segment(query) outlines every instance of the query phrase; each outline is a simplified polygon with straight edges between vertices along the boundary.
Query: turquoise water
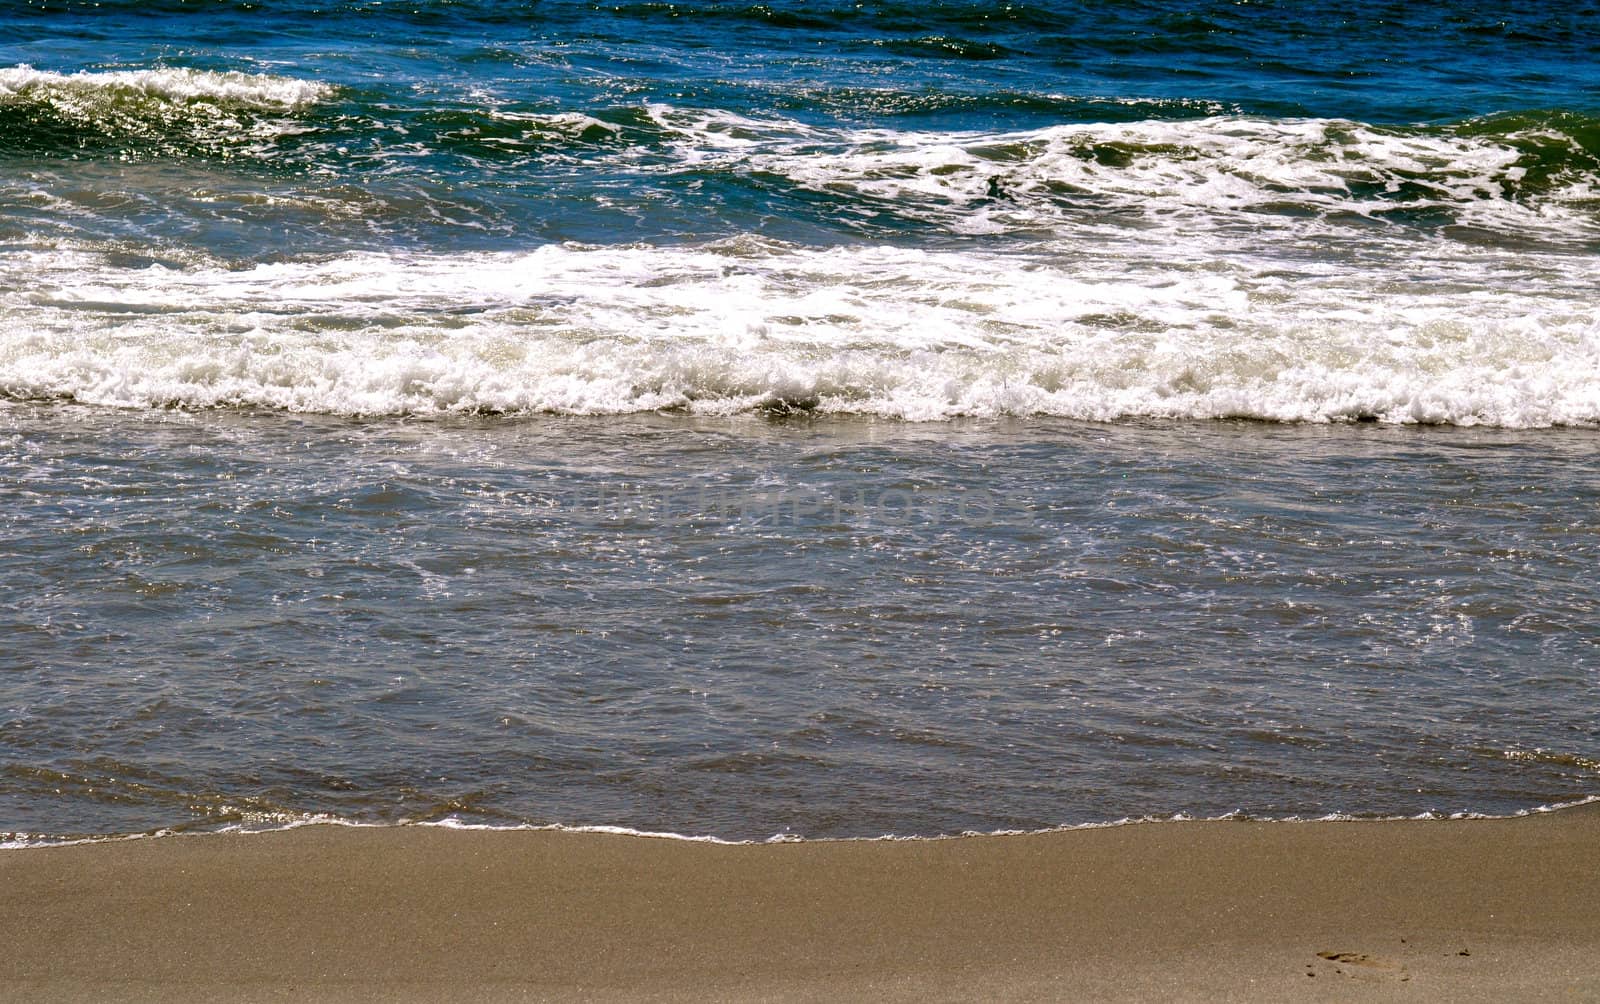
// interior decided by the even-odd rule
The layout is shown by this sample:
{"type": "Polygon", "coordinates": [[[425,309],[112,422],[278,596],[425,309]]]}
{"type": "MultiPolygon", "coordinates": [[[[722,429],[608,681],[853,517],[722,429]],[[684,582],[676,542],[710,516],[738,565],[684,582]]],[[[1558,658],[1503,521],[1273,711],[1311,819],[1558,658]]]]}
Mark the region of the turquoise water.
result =
{"type": "Polygon", "coordinates": [[[1031,828],[1141,816],[1503,813],[1595,794],[1596,423],[1600,421],[1600,8],[1579,4],[746,4],[75,2],[31,0],[0,11],[0,829],[28,840],[335,818],[603,825],[747,838],[1031,828]]]}

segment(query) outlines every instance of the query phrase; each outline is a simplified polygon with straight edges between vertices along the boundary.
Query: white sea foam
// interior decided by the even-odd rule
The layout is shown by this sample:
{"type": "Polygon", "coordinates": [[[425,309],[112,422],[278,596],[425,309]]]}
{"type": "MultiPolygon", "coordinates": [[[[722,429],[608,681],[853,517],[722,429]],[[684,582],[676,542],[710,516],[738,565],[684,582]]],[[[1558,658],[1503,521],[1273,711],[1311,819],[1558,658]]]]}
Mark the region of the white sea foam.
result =
{"type": "Polygon", "coordinates": [[[721,415],[764,407],[799,407],[927,421],[961,416],[1052,415],[1100,421],[1132,416],[1320,421],[1350,419],[1527,427],[1600,422],[1600,262],[1576,258],[1554,262],[1488,250],[1368,269],[1237,256],[1214,260],[1161,247],[1036,248],[1028,253],[917,250],[877,246],[807,249],[746,238],[698,248],[547,246],[526,254],[364,255],[242,269],[113,268],[92,251],[66,249],[13,254],[0,261],[0,395],[121,406],[242,406],[363,415],[513,412],[607,414],[666,409],[721,415]]]}
{"type": "Polygon", "coordinates": [[[678,137],[678,161],[693,168],[738,169],[777,174],[810,189],[864,199],[888,212],[944,222],[960,233],[1092,227],[1110,208],[1164,227],[1180,220],[1214,220],[1218,214],[1245,214],[1254,228],[1302,226],[1305,215],[1350,216],[1381,220],[1398,211],[1447,210],[1459,225],[1514,232],[1535,226],[1543,236],[1593,240],[1600,231],[1592,204],[1596,177],[1571,172],[1534,198],[1520,197],[1515,188],[1526,177],[1525,153],[1514,141],[1535,139],[1574,150],[1574,138],[1535,128],[1496,136],[1387,128],[1346,120],[1215,116],[1202,119],[1073,124],[1009,133],[907,131],[813,126],[789,120],[755,119],[724,111],[653,105],[649,114],[663,130],[678,137]]]}
{"type": "Polygon", "coordinates": [[[620,132],[620,127],[580,112],[543,113],[508,111],[496,109],[488,113],[490,118],[497,121],[527,123],[536,128],[578,136],[591,132],[614,134],[620,132]]]}
{"type": "Polygon", "coordinates": [[[334,90],[330,85],[316,81],[263,74],[206,71],[179,67],[139,70],[62,73],[36,69],[24,64],[0,69],[0,103],[19,100],[76,101],[111,98],[146,98],[169,102],[203,100],[232,107],[276,111],[291,111],[325,100],[334,90]]]}

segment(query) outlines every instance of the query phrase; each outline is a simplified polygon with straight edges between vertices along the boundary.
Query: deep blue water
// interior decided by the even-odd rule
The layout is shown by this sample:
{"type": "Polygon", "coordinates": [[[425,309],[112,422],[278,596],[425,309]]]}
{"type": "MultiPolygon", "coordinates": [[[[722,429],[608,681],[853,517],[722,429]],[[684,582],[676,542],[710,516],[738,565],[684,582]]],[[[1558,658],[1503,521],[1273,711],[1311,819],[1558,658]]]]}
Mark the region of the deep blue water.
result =
{"type": "Polygon", "coordinates": [[[0,834],[103,834],[306,818],[608,824],[728,836],[920,834],[1163,815],[1508,812],[1595,793],[1595,430],[1600,418],[1600,6],[1587,3],[683,3],[13,0],[0,20],[0,834]]]}

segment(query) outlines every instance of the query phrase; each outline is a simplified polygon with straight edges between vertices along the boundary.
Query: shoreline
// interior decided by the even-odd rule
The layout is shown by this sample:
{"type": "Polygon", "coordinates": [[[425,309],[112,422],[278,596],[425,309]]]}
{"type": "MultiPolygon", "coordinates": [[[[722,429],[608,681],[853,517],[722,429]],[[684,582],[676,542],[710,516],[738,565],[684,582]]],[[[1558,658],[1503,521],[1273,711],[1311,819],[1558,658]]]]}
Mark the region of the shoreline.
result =
{"type": "Polygon", "coordinates": [[[426,999],[445,994],[494,1000],[579,996],[604,999],[894,997],[1276,999],[1568,998],[1600,992],[1600,869],[1590,859],[1600,840],[1600,804],[1593,803],[1510,818],[1272,822],[1224,820],[1126,824],[1012,835],[733,844],[596,832],[308,825],[283,830],[12,848],[0,859],[0,999],[426,999]]]}
{"type": "Polygon", "coordinates": [[[0,855],[7,852],[175,838],[267,835],[311,827],[360,829],[437,829],[467,832],[592,834],[732,847],[799,843],[816,844],[932,842],[981,838],[1035,837],[1086,830],[1152,825],[1212,823],[1290,824],[1323,823],[1448,822],[1522,819],[1600,805],[1600,793],[1569,801],[1542,804],[1501,814],[1467,811],[1447,814],[1431,812],[1414,815],[1373,816],[1332,813],[1321,816],[1257,817],[1238,812],[1214,816],[1144,816],[1065,824],[1035,829],[972,830],[930,834],[887,833],[875,836],[806,836],[781,832],[762,838],[736,838],[662,830],[649,830],[615,824],[528,823],[505,825],[464,822],[455,818],[384,821],[372,822],[322,815],[266,826],[232,824],[216,829],[165,829],[143,832],[61,836],[10,833],[11,840],[0,839],[0,855]]]}

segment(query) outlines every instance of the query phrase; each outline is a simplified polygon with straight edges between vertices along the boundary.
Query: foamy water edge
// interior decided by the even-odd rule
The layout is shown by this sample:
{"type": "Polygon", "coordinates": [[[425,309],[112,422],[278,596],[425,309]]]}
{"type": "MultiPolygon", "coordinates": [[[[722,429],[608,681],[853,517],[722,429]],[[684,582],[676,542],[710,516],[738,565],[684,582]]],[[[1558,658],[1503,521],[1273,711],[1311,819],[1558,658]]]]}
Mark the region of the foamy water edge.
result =
{"type": "Polygon", "coordinates": [[[525,824],[506,826],[471,823],[452,818],[424,821],[362,822],[321,814],[266,827],[234,825],[208,830],[162,830],[146,833],[64,838],[25,835],[0,841],[0,851],[41,849],[144,840],[227,835],[246,836],[284,832],[311,826],[335,826],[356,829],[428,828],[488,832],[543,832],[610,835],[728,846],[752,846],[805,843],[809,844],[944,841],[980,837],[1031,836],[1139,825],[1209,822],[1291,823],[1498,820],[1541,816],[1600,802],[1600,793],[1572,801],[1547,804],[1503,814],[1468,812],[1373,816],[1333,813],[1317,816],[1259,817],[1237,811],[1215,816],[1192,816],[1180,813],[1169,816],[1146,816],[1022,830],[1006,829],[931,835],[886,834],[873,837],[832,837],[808,838],[780,832],[764,839],[733,840],[712,836],[640,829],[610,825],[525,824]]]}

